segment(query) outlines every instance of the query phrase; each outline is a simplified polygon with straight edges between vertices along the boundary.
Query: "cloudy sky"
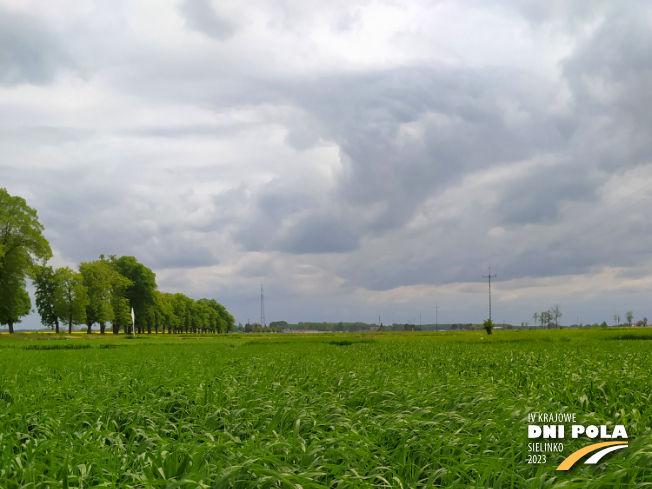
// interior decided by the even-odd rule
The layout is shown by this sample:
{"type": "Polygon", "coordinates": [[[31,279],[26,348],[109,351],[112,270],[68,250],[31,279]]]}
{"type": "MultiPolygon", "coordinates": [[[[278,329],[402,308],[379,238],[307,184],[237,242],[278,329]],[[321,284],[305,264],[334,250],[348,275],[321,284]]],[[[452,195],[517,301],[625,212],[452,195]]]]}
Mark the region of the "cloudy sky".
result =
{"type": "MultiPolygon", "coordinates": [[[[266,321],[354,321],[435,322],[435,304],[439,304],[439,322],[481,322],[488,314],[486,274],[491,265],[494,321],[532,322],[532,313],[559,303],[563,323],[608,321],[633,309],[636,319],[652,315],[652,7],[648,2],[582,1],[470,1],[157,0],[0,0],[0,185],[36,209],[54,251],[53,266],[73,265],[106,254],[133,255],[156,272],[160,290],[218,299],[240,322],[260,320],[260,285],[265,284],[266,321]]],[[[24,325],[37,326],[32,317],[24,325]]]]}

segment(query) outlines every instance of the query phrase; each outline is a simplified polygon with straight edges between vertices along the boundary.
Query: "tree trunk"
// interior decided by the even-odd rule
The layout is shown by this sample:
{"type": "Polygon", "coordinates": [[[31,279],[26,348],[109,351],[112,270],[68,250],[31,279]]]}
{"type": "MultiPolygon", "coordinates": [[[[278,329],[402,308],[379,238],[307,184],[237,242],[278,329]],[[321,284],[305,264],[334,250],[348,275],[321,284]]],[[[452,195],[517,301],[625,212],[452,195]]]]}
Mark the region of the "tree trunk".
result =
{"type": "Polygon", "coordinates": [[[72,317],[69,321],[68,333],[71,334],[72,332],[72,317]]]}
{"type": "Polygon", "coordinates": [[[91,334],[91,332],[92,324],[87,324],[87,334],[91,334]]]}
{"type": "Polygon", "coordinates": [[[112,322],[113,334],[115,335],[119,334],[119,324],[113,323],[112,322]]]}
{"type": "Polygon", "coordinates": [[[14,331],[13,324],[14,324],[13,320],[9,320],[8,323],[9,333],[14,333],[14,331]]]}
{"type": "Polygon", "coordinates": [[[58,335],[60,332],[58,319],[55,318],[55,322],[56,332],[58,335]]]}
{"type": "Polygon", "coordinates": [[[103,336],[105,334],[106,324],[102,322],[100,324],[100,332],[103,336]]]}

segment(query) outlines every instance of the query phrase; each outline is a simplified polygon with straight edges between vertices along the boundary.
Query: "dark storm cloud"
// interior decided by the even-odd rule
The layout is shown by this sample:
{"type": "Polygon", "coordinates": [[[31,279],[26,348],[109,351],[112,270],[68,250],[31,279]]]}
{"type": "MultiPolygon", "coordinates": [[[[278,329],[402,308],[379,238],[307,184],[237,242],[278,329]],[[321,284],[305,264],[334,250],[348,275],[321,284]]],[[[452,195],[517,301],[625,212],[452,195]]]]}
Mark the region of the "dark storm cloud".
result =
{"type": "MultiPolygon", "coordinates": [[[[257,197],[258,218],[237,235],[248,249],[273,249],[290,253],[347,252],[356,249],[361,238],[368,234],[379,235],[404,226],[425,199],[441,192],[474,171],[496,164],[526,159],[541,153],[561,151],[567,139],[560,129],[558,118],[545,114],[546,97],[528,95],[535,85],[541,91],[551,90],[539,81],[525,74],[493,71],[479,72],[425,68],[413,68],[314,80],[301,84],[294,82],[284,89],[286,98],[309,114],[321,137],[338,143],[343,169],[335,188],[318,197],[275,182],[265,186],[257,197]],[[513,106],[523,113],[524,121],[510,123],[508,111],[513,106]],[[416,137],[401,133],[409,123],[420,125],[416,137]],[[377,205],[382,210],[365,217],[362,209],[377,205]],[[293,224],[283,226],[282,221],[300,214],[293,224]],[[324,219],[324,208],[328,209],[329,219],[324,219]],[[264,242],[252,235],[265,236],[264,242]]],[[[536,215],[528,216],[521,206],[509,204],[505,218],[523,223],[540,219],[536,215]]],[[[556,187],[543,197],[552,202],[563,190],[556,187]]],[[[298,130],[306,132],[304,123],[298,130]]]]}
{"type": "Polygon", "coordinates": [[[349,222],[330,215],[310,215],[293,227],[277,246],[280,251],[296,254],[311,253],[344,253],[356,249],[360,238],[349,222]]]}
{"type": "Polygon", "coordinates": [[[51,82],[59,70],[73,65],[72,60],[56,34],[51,28],[32,17],[7,11],[0,6],[0,84],[13,85],[24,83],[39,84],[46,84],[51,82]]]}
{"type": "Polygon", "coordinates": [[[539,167],[521,178],[516,179],[502,186],[502,197],[495,207],[496,216],[495,220],[496,224],[508,227],[520,226],[526,224],[552,224],[557,222],[561,219],[560,208],[569,202],[586,201],[598,202],[597,185],[603,181],[581,162],[567,162],[556,165],[539,167]]]}
{"type": "Polygon", "coordinates": [[[217,14],[211,4],[210,0],[186,0],[180,5],[179,9],[186,21],[189,27],[202,33],[214,39],[222,41],[230,38],[236,33],[236,27],[235,23],[217,14]]]}
{"type": "Polygon", "coordinates": [[[647,135],[652,127],[652,94],[649,89],[652,78],[652,35],[649,18],[636,9],[619,7],[606,18],[587,41],[580,44],[576,50],[564,63],[564,73],[572,90],[577,114],[585,119],[584,135],[585,139],[582,149],[591,152],[600,168],[611,173],[626,168],[630,168],[649,161],[652,156],[652,143],[647,135]]]}

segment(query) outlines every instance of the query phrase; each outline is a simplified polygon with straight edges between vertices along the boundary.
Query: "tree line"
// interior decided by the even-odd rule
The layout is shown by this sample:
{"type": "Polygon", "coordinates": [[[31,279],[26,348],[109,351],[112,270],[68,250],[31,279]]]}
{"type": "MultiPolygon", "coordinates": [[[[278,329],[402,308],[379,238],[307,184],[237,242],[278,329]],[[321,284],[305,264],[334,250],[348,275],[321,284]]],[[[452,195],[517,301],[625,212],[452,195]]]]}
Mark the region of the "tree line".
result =
{"type": "Polygon", "coordinates": [[[36,212],[21,197],[9,195],[6,189],[0,187],[0,324],[8,326],[10,334],[14,332],[14,325],[31,311],[31,301],[26,288],[28,278],[34,283],[36,308],[43,324],[59,333],[61,327],[67,327],[69,334],[74,325],[85,325],[89,334],[95,324],[103,335],[109,323],[114,333],[132,333],[132,308],[135,316],[134,327],[137,333],[165,332],[224,333],[234,330],[234,319],[223,306],[213,299],[194,300],[180,293],[166,293],[158,290],[155,273],[131,256],[100,255],[98,260],[80,263],[76,271],[67,266],[55,269],[46,264],[52,256],[50,245],[43,235],[44,228],[38,220],[36,212]]]}

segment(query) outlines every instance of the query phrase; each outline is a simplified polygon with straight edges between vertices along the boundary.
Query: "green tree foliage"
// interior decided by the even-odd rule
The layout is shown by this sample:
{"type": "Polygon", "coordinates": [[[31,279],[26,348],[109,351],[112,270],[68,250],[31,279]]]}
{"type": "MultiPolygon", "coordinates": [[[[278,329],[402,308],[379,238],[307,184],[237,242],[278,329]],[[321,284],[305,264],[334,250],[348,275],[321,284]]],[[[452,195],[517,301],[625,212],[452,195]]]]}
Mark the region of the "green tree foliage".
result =
{"type": "Polygon", "coordinates": [[[35,299],[37,310],[41,318],[42,325],[56,330],[56,334],[60,332],[59,321],[55,308],[55,296],[57,288],[60,286],[60,275],[52,267],[46,266],[39,266],[34,274],[33,281],[35,288],[35,299]]]}
{"type": "Polygon", "coordinates": [[[560,309],[558,304],[555,304],[554,306],[550,308],[549,312],[549,316],[550,320],[554,320],[555,324],[555,328],[558,329],[559,326],[558,321],[562,316],[560,309]]]}
{"type": "Polygon", "coordinates": [[[3,279],[0,283],[0,324],[7,325],[10,333],[14,332],[13,324],[21,322],[21,318],[29,313],[31,308],[31,302],[28,294],[26,290],[26,285],[25,276],[23,270],[16,261],[10,259],[5,263],[4,270],[3,279]]]}
{"type": "Polygon", "coordinates": [[[79,271],[88,296],[88,302],[86,306],[86,317],[87,333],[90,334],[92,330],[92,325],[96,323],[103,325],[107,322],[113,321],[114,317],[113,309],[110,302],[112,287],[113,276],[117,274],[113,269],[109,263],[103,260],[96,260],[91,262],[82,262],[79,266],[79,271]]]}
{"type": "Polygon", "coordinates": [[[174,322],[168,325],[168,333],[171,330],[175,332],[179,332],[183,331],[186,323],[187,309],[187,303],[192,300],[180,293],[177,293],[172,296],[171,300],[173,311],[174,322]]]}
{"type": "Polygon", "coordinates": [[[495,326],[492,320],[491,319],[487,319],[483,322],[483,326],[486,331],[488,335],[491,335],[494,327],[495,326]]]}
{"type": "Polygon", "coordinates": [[[137,261],[135,257],[131,256],[123,256],[118,259],[113,256],[110,259],[112,265],[117,272],[131,281],[131,285],[125,288],[125,296],[128,300],[135,313],[135,325],[138,332],[143,332],[149,320],[153,317],[152,310],[155,306],[155,292],[157,288],[154,272],[137,261]]]}
{"type": "Polygon", "coordinates": [[[20,197],[11,197],[4,188],[0,188],[0,282],[3,278],[5,265],[10,259],[23,268],[26,274],[33,272],[40,261],[45,261],[51,257],[52,253],[49,244],[42,234],[44,228],[38,220],[36,211],[27,205],[25,200],[20,197]]]}
{"type": "Polygon", "coordinates": [[[118,334],[121,327],[126,333],[131,325],[131,309],[126,294],[126,288],[132,283],[128,279],[116,273],[112,286],[112,290],[110,298],[110,302],[113,313],[112,327],[114,334],[118,334]]]}
{"type": "Polygon", "coordinates": [[[181,326],[182,331],[187,333],[191,331],[192,325],[192,321],[194,300],[182,294],[180,294],[184,303],[185,313],[181,326]]]}
{"type": "Polygon", "coordinates": [[[628,311],[626,314],[626,320],[628,325],[631,326],[633,322],[634,314],[633,316],[633,311],[628,311]]]}
{"type": "Polygon", "coordinates": [[[89,299],[85,287],[82,282],[82,275],[67,267],[58,270],[60,277],[60,285],[55,292],[55,309],[57,316],[61,322],[68,324],[68,333],[72,333],[72,325],[84,324],[86,320],[86,307],[89,303],[89,299]]]}
{"type": "Polygon", "coordinates": [[[540,317],[541,326],[549,329],[552,323],[553,318],[551,312],[549,311],[545,311],[541,312],[539,317],[540,317]]]}
{"type": "Polygon", "coordinates": [[[168,325],[168,332],[177,325],[179,320],[174,313],[173,294],[155,291],[155,304],[156,306],[154,310],[154,327],[156,334],[160,329],[164,330],[165,326],[168,325]]]}
{"type": "Polygon", "coordinates": [[[100,259],[90,262],[81,263],[79,269],[82,276],[82,281],[88,293],[89,301],[86,307],[86,317],[87,333],[91,333],[93,323],[99,323],[101,334],[105,333],[106,322],[116,322],[116,311],[118,315],[118,321],[125,321],[125,315],[129,315],[128,301],[125,296],[126,289],[132,284],[130,280],[119,274],[114,268],[109,261],[100,255],[100,259]]]}
{"type": "Polygon", "coordinates": [[[235,319],[227,311],[225,307],[213,299],[200,299],[198,302],[208,309],[208,331],[221,334],[230,332],[235,329],[235,319]]]}
{"type": "Polygon", "coordinates": [[[38,220],[36,211],[27,205],[25,200],[20,197],[12,197],[5,188],[0,188],[0,324],[8,324],[10,332],[13,332],[13,324],[20,321],[21,317],[29,313],[31,306],[26,289],[26,277],[34,274],[41,261],[45,261],[50,258],[52,254],[49,244],[42,234],[43,227],[38,220]]]}

